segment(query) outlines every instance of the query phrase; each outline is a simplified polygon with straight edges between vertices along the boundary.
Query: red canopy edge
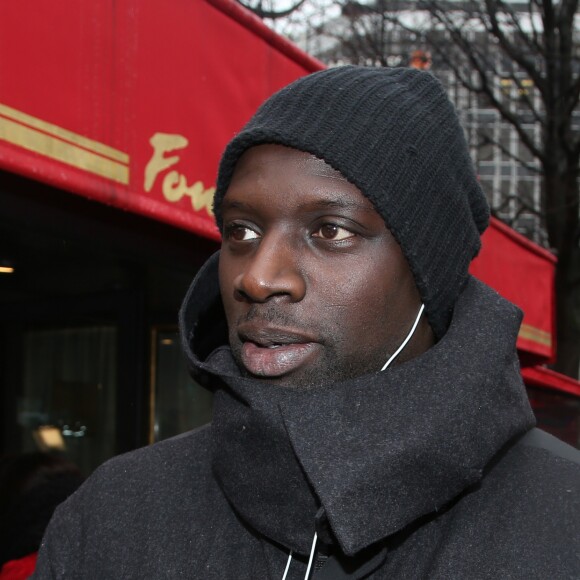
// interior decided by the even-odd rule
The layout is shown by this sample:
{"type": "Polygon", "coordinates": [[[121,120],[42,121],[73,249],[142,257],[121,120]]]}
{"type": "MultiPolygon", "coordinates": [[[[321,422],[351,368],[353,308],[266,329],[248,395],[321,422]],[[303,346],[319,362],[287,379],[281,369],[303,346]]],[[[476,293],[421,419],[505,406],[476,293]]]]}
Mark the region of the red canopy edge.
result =
{"type": "Polygon", "coordinates": [[[557,257],[548,250],[533,242],[500,220],[492,216],[490,220],[490,225],[501,231],[512,240],[516,243],[539,256],[555,264],[557,263],[557,257]]]}
{"type": "Polygon", "coordinates": [[[213,240],[219,241],[222,237],[213,222],[194,219],[186,212],[177,212],[170,206],[160,201],[145,198],[141,196],[119,196],[112,201],[106,194],[111,191],[111,186],[106,177],[101,178],[92,174],[87,175],[87,171],[81,168],[67,167],[65,171],[58,163],[54,163],[52,158],[39,153],[13,148],[3,142],[2,147],[10,151],[6,156],[0,147],[0,169],[3,165],[12,172],[26,177],[36,179],[54,187],[59,188],[72,194],[77,194],[92,200],[159,221],[164,222],[213,240]],[[31,166],[35,168],[31,176],[31,166]]]}
{"type": "Polygon", "coordinates": [[[505,298],[519,307],[523,312],[524,316],[518,337],[517,347],[525,367],[553,362],[556,350],[555,329],[555,295],[554,284],[556,257],[548,251],[535,244],[497,219],[492,218],[489,227],[482,237],[482,250],[471,266],[470,272],[493,288],[505,298]]]}
{"type": "Polygon", "coordinates": [[[545,388],[567,393],[580,398],[580,382],[572,378],[542,366],[521,368],[521,373],[525,383],[529,386],[536,387],[545,388]]]}
{"type": "Polygon", "coordinates": [[[207,2],[250,30],[280,52],[310,72],[313,72],[327,68],[322,62],[300,49],[286,38],[281,36],[265,25],[261,19],[248,9],[244,7],[240,4],[231,0],[206,0],[207,2]]]}

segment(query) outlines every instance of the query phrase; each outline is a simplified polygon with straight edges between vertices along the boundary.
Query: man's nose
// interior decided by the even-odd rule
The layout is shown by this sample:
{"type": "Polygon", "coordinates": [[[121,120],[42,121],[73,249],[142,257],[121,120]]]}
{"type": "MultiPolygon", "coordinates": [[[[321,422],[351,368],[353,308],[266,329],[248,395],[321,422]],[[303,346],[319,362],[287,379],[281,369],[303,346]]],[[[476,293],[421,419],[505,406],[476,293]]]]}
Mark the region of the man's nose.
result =
{"type": "Polygon", "coordinates": [[[298,302],[304,297],[306,289],[306,281],[299,267],[300,258],[298,249],[276,236],[265,236],[256,251],[248,260],[244,269],[237,277],[234,282],[234,288],[241,297],[252,302],[265,302],[275,297],[286,297],[292,302],[298,302]]]}

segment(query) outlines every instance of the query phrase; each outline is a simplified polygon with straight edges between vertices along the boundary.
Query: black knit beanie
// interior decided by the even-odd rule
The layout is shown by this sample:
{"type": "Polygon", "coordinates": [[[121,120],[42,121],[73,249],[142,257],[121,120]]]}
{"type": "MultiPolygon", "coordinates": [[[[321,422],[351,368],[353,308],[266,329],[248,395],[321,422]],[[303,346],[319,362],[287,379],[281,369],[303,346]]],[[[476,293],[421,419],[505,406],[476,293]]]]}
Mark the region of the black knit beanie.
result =
{"type": "Polygon", "coordinates": [[[250,147],[261,144],[280,144],[310,153],[322,159],[341,173],[371,201],[400,245],[412,271],[431,326],[437,338],[443,336],[449,324],[455,302],[467,278],[469,263],[480,250],[480,235],[489,223],[489,208],[474,171],[464,134],[453,106],[441,85],[432,74],[408,68],[371,68],[346,66],[321,71],[299,79],[270,97],[241,131],[228,145],[221,160],[214,202],[215,217],[221,230],[222,224],[220,209],[238,159],[250,147]]]}

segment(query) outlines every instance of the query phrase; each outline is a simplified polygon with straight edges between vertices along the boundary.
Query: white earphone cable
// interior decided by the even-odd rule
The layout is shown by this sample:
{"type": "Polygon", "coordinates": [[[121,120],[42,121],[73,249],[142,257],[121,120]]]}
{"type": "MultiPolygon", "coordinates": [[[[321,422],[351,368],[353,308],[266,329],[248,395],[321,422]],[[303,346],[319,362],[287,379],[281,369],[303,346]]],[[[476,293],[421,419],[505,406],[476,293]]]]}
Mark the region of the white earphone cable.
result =
{"type": "Polygon", "coordinates": [[[392,362],[400,353],[409,341],[413,335],[417,327],[424,309],[424,304],[422,304],[420,309],[413,325],[410,331],[405,339],[399,347],[395,352],[388,360],[382,368],[381,371],[386,370],[392,362]]]}
{"type": "MultiPolygon", "coordinates": [[[[315,533],[313,539],[308,565],[304,579],[304,580],[308,580],[310,573],[313,561],[317,539],[317,533],[315,533]]],[[[287,575],[290,567],[293,551],[292,553],[292,549],[289,553],[289,555],[284,573],[282,579],[282,580],[286,580],[287,575]]]]}
{"type": "Polygon", "coordinates": [[[289,570],[292,558],[292,550],[290,550],[289,555],[284,573],[282,579],[282,580],[286,580],[287,574],[289,570]]]}
{"type": "Polygon", "coordinates": [[[314,554],[317,541],[317,533],[315,532],[313,539],[311,551],[308,565],[304,580],[308,580],[311,568],[313,561],[314,554]]]}

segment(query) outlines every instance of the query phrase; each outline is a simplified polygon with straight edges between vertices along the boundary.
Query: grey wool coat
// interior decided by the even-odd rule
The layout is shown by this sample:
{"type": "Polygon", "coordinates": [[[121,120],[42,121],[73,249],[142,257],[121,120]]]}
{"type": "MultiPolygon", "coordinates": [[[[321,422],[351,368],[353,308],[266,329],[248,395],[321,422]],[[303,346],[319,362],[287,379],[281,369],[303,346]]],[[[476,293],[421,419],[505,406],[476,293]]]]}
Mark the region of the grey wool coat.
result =
{"type": "Polygon", "coordinates": [[[286,580],[304,579],[315,532],[317,537],[310,577],[317,580],[368,579],[580,579],[580,470],[577,451],[536,429],[519,373],[515,344],[521,316],[517,309],[481,283],[471,279],[457,302],[451,325],[444,337],[424,355],[385,371],[310,390],[276,388],[240,375],[227,345],[214,256],[196,277],[180,314],[182,337],[194,378],[215,392],[214,420],[209,426],[107,461],[55,514],[43,542],[35,578],[111,578],[282,579],[288,564],[286,580]]]}

